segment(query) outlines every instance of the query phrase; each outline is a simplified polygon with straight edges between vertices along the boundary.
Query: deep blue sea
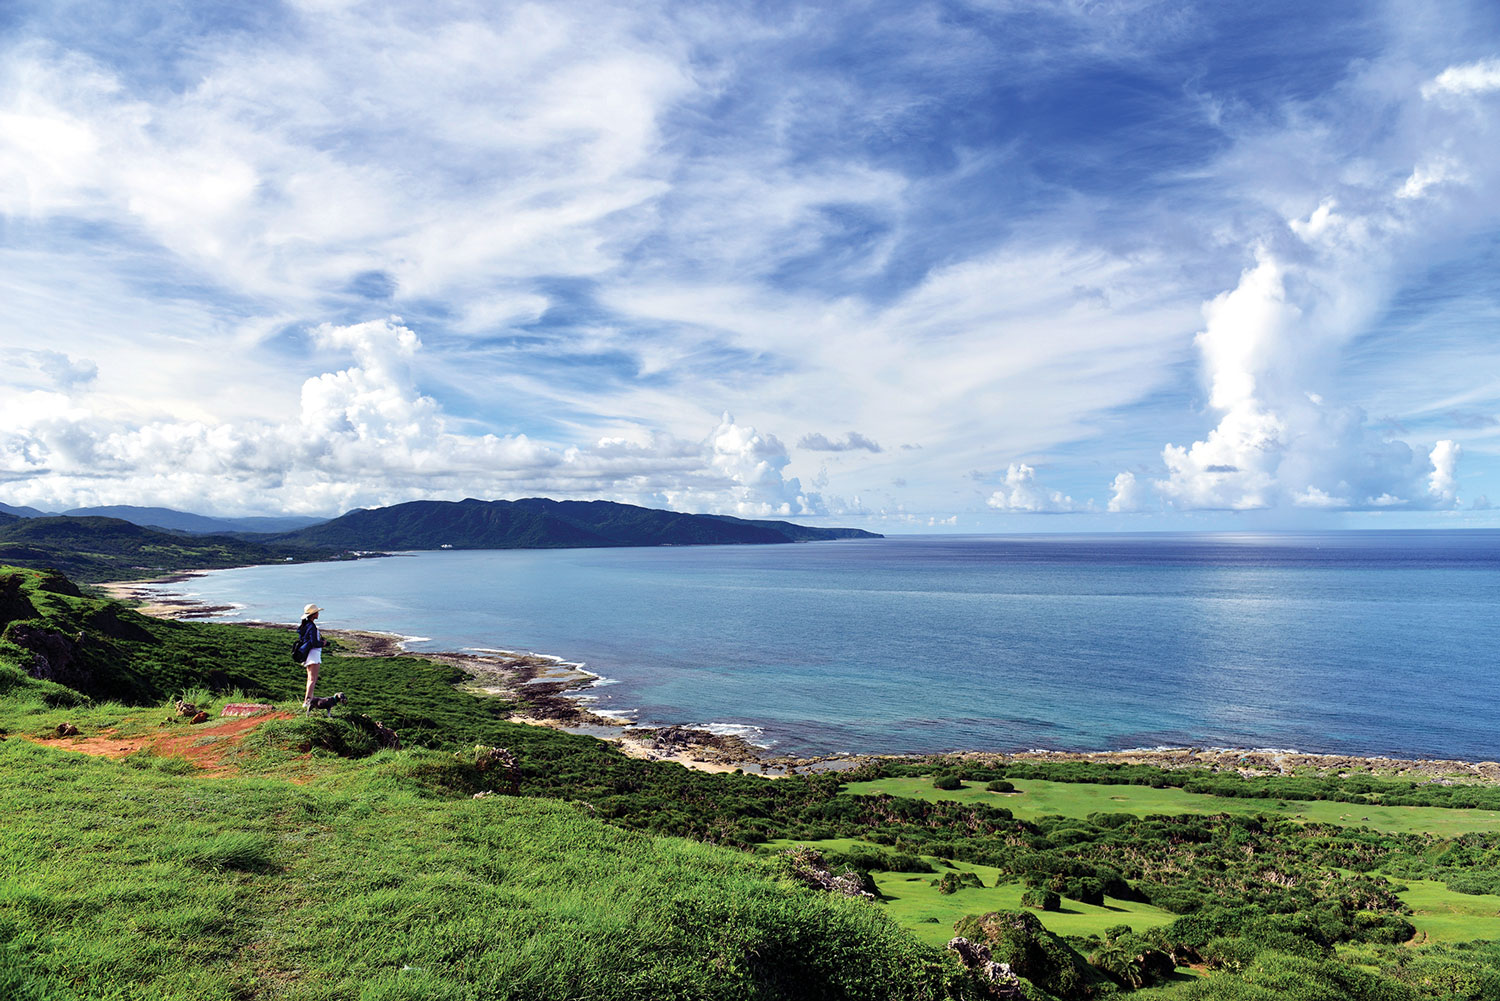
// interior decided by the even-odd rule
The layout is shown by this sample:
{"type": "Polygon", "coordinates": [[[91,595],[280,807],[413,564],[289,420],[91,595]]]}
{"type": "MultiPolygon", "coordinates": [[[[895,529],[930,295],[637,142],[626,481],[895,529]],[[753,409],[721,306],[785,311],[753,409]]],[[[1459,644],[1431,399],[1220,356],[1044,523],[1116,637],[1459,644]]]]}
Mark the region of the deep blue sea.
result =
{"type": "Polygon", "coordinates": [[[602,675],[595,706],[646,723],[713,724],[790,753],[907,752],[959,749],[1102,749],[1183,744],[1477,759],[1500,759],[1500,531],[1448,531],[1276,535],[918,536],[795,545],[528,551],[443,551],[353,562],[257,567],[213,573],[162,589],[236,607],[232,618],[294,622],[308,600],[324,606],[324,626],[385,630],[419,638],[411,649],[500,648],[554,654],[602,675]]]}

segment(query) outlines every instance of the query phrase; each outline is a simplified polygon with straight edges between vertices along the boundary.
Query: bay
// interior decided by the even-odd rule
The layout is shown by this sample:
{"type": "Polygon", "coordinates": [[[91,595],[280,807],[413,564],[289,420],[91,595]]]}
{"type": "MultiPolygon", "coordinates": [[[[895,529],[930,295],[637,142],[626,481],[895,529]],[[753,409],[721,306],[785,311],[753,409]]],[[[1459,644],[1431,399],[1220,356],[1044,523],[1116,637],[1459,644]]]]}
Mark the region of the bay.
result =
{"type": "Polygon", "coordinates": [[[554,654],[604,676],[593,705],[643,723],[710,725],[786,752],[805,754],[1035,748],[1086,750],[1168,745],[1290,748],[1312,752],[1483,760],[1500,757],[1494,677],[1500,645],[1500,531],[1412,531],[1282,535],[912,536],[779,546],[425,552],[361,561],[244,568],[211,573],[158,589],[235,609],[220,618],[294,622],[308,600],[323,605],[325,627],[387,630],[412,637],[411,650],[510,649],[554,654]]]}

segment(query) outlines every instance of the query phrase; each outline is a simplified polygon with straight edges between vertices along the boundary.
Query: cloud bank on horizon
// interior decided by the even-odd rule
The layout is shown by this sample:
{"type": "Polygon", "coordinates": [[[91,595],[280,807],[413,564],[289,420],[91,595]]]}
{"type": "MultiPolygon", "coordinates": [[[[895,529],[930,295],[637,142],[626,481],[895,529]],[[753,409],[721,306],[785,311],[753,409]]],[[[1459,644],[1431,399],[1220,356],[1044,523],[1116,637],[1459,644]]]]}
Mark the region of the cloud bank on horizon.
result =
{"type": "Polygon", "coordinates": [[[965,530],[1316,524],[1489,525],[1500,468],[1500,12],[1491,3],[1263,4],[1248,12],[1148,0],[807,4],[768,9],[721,4],[291,2],[245,5],[22,1],[0,16],[0,417],[0,501],[51,509],[100,504],[162,505],[215,514],[321,513],[427,497],[598,497],[686,510],[965,530]]]}

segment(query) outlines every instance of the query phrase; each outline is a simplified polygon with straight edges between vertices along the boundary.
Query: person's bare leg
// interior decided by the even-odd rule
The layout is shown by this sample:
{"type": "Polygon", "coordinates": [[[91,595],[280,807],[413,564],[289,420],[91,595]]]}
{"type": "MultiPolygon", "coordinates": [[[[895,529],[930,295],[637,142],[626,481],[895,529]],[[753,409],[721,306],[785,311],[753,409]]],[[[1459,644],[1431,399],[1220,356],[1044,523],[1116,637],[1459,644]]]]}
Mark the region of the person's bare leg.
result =
{"type": "Polygon", "coordinates": [[[307,680],[305,697],[304,702],[305,704],[311,701],[319,674],[319,665],[311,664],[306,666],[307,674],[307,680]]]}

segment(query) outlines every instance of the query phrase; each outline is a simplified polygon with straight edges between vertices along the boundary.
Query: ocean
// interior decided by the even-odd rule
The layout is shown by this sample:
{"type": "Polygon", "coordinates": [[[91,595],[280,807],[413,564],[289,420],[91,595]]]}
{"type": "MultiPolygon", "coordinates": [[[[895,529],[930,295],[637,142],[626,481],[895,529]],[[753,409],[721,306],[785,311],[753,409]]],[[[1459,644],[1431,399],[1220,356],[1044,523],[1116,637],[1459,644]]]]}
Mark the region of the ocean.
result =
{"type": "Polygon", "coordinates": [[[407,635],[410,650],[508,649],[557,655],[601,676],[585,694],[595,708],[644,724],[683,723],[739,734],[776,751],[799,754],[1029,749],[1097,750],[1174,745],[1280,748],[1312,752],[1485,760],[1500,758],[1495,677],[1500,640],[1500,531],[1413,531],[1278,535],[911,536],[790,545],[522,551],[440,551],[347,562],[255,567],[214,572],[158,589],[235,609],[219,619],[295,622],[306,601],[324,606],[324,627],[383,630],[407,635]]]}

